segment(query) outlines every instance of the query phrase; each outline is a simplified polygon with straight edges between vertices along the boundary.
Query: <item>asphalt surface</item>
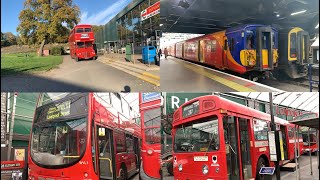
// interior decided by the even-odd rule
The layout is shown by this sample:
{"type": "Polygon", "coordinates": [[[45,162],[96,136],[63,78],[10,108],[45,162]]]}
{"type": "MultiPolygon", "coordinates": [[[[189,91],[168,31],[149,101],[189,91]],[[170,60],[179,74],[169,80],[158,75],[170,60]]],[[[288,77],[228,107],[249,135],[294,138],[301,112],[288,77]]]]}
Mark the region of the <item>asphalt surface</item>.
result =
{"type": "Polygon", "coordinates": [[[59,92],[64,91],[77,92],[100,91],[106,91],[119,92],[123,91],[138,92],[142,92],[159,91],[159,87],[153,85],[140,79],[98,61],[90,60],[77,62],[68,55],[64,57],[63,63],[59,67],[48,72],[32,74],[25,74],[1,77],[1,92],[10,92],[14,91],[21,92],[59,92]]]}

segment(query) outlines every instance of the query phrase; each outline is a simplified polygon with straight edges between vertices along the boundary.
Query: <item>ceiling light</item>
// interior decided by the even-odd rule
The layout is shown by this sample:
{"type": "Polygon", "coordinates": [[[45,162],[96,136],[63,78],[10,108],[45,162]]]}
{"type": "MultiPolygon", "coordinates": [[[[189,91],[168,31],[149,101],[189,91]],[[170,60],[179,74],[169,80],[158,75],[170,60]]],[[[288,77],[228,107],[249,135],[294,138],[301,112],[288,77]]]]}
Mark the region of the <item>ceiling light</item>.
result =
{"type": "Polygon", "coordinates": [[[160,27],[164,25],[162,24],[159,25],[160,27]]]}
{"type": "Polygon", "coordinates": [[[319,25],[319,23],[318,23],[315,28],[316,29],[318,29],[319,25]]]}
{"type": "Polygon", "coordinates": [[[307,10],[302,10],[297,12],[291,13],[292,16],[295,15],[303,13],[307,12],[305,11],[307,10]]]}
{"type": "Polygon", "coordinates": [[[276,17],[280,17],[279,13],[278,15],[277,13],[276,17]]]}

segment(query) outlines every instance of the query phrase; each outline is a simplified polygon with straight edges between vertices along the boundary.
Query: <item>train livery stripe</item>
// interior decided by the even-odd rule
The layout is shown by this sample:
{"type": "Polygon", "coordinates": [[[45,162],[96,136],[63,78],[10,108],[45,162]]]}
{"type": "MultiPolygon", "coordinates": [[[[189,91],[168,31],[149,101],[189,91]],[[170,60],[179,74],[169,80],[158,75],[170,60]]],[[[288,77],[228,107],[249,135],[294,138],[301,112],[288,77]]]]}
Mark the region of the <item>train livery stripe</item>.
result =
{"type": "Polygon", "coordinates": [[[224,85],[237,91],[244,92],[256,92],[256,91],[252,89],[239,84],[233,81],[228,80],[224,78],[222,78],[216,75],[210,73],[205,70],[205,71],[202,70],[198,67],[186,64],[180,63],[182,62],[176,61],[181,64],[187,68],[195,72],[207,77],[224,85]]]}

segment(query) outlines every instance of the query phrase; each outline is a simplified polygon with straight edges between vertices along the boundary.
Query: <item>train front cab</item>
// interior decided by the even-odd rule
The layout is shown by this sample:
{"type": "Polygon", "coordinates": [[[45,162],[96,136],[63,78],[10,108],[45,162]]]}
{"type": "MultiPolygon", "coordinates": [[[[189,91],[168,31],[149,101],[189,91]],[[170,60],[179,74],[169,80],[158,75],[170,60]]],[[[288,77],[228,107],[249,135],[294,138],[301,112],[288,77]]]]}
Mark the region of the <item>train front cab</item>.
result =
{"type": "Polygon", "coordinates": [[[243,68],[242,73],[249,73],[254,76],[269,75],[268,73],[274,70],[277,65],[278,61],[278,32],[274,28],[270,26],[258,25],[246,25],[238,27],[231,28],[226,31],[226,36],[228,40],[228,46],[231,55],[227,54],[228,59],[232,58],[243,67],[238,67],[239,69],[243,68]],[[258,74],[252,74],[256,72],[258,74]]]}
{"type": "Polygon", "coordinates": [[[280,41],[279,51],[280,55],[279,60],[279,65],[277,71],[278,75],[285,74],[291,78],[295,79],[297,78],[306,77],[308,72],[307,65],[309,63],[311,63],[309,59],[309,54],[310,40],[309,33],[298,27],[294,27],[296,28],[284,29],[279,31],[279,43],[280,41]]]}

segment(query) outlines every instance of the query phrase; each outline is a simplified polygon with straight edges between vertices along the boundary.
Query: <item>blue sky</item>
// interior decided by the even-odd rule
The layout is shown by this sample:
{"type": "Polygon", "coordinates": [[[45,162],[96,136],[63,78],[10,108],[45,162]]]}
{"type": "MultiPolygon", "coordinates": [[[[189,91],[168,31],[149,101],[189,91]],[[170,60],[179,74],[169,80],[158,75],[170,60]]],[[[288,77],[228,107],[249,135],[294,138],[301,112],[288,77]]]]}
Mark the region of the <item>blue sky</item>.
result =
{"type": "MultiPolygon", "coordinates": [[[[105,24],[133,0],[74,0],[74,3],[80,7],[81,13],[80,17],[81,19],[81,23],[86,23],[96,25],[101,25],[105,24]]],[[[17,35],[16,29],[19,23],[20,23],[18,17],[20,12],[23,8],[23,4],[26,0],[1,0],[1,32],[11,32],[17,35]]]]}

